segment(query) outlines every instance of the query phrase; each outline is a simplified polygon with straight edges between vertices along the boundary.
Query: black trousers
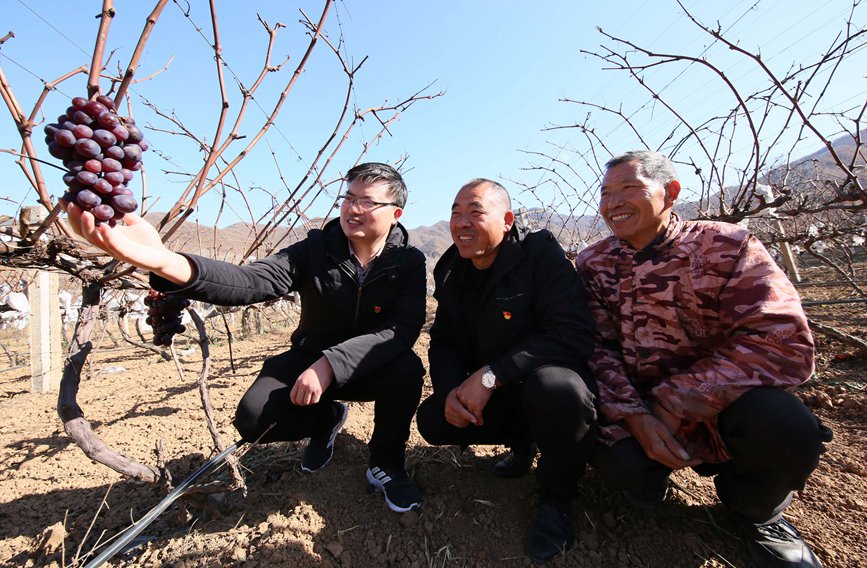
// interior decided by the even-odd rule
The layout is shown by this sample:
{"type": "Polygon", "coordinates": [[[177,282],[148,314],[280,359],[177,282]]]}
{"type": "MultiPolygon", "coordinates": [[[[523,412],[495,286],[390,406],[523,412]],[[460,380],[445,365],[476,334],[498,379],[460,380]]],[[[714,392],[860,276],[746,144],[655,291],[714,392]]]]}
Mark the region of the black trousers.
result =
{"type": "Polygon", "coordinates": [[[354,401],[374,401],[374,428],[369,444],[371,465],[391,469],[404,467],[405,452],[411,421],[419,403],[425,370],[418,356],[409,351],[366,376],[358,378],[339,388],[334,382],[324,392],[319,403],[308,406],[297,406],[291,402],[290,393],[299,375],[321,356],[299,350],[291,350],[266,360],[257,378],[242,398],[236,411],[234,423],[245,442],[296,441],[329,431],[336,416],[335,400],[354,401]]]}
{"type": "Polygon", "coordinates": [[[520,384],[495,390],[483,412],[484,425],[480,426],[470,425],[459,429],[446,421],[444,411],[447,392],[436,392],[422,403],[417,414],[418,429],[423,438],[432,445],[459,445],[463,447],[475,444],[500,444],[512,447],[537,442],[540,452],[536,478],[545,493],[557,499],[570,500],[577,496],[577,483],[591,455],[596,439],[595,383],[589,378],[591,388],[580,373],[568,368],[557,366],[543,366],[528,374],[520,384]]]}
{"type": "MultiPolygon", "coordinates": [[[[788,505],[793,491],[802,489],[808,477],[817,465],[820,454],[825,451],[824,443],[832,440],[832,433],[797,397],[780,389],[761,387],[746,392],[718,416],[718,427],[722,438],[733,459],[719,464],[702,464],[693,468],[700,475],[713,476],[717,494],[723,504],[742,518],[753,523],[771,522],[777,519],[788,505]]],[[[659,495],[672,470],[648,457],[634,438],[628,438],[609,446],[599,443],[593,459],[593,466],[612,487],[640,495],[659,495]]]]}

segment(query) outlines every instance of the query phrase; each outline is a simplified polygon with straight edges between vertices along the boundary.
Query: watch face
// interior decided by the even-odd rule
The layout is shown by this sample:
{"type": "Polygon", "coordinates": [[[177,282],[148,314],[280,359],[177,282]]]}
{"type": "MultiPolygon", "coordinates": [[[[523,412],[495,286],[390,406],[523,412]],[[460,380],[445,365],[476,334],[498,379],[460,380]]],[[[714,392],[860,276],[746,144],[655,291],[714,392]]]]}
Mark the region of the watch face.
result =
{"type": "Polygon", "coordinates": [[[482,382],[483,386],[489,389],[493,389],[496,383],[496,378],[494,374],[489,371],[482,375],[482,382]]]}

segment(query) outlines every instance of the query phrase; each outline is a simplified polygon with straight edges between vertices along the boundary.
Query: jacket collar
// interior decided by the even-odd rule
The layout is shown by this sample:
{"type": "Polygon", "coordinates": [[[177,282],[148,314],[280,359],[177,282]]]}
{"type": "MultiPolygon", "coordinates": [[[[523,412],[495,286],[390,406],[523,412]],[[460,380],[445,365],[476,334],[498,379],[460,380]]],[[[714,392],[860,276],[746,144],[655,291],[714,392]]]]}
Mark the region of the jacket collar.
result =
{"type": "Polygon", "coordinates": [[[639,250],[634,249],[626,240],[619,239],[620,246],[622,250],[633,253],[636,256],[647,258],[653,257],[658,253],[670,247],[682,232],[684,228],[684,223],[674,211],[672,211],[669,223],[663,232],[659,236],[646,246],[639,250]]]}
{"type": "MultiPolygon", "coordinates": [[[[525,256],[523,242],[526,236],[530,231],[525,227],[519,226],[517,220],[502,242],[496,258],[489,269],[491,271],[481,297],[486,296],[494,286],[503,276],[511,271],[525,256]]],[[[475,270],[470,259],[461,258],[454,243],[443,255],[443,259],[448,259],[441,269],[443,286],[450,288],[458,285],[465,280],[469,270],[475,270]]]]}
{"type": "MultiPolygon", "coordinates": [[[[328,222],[322,229],[323,236],[328,250],[334,256],[342,261],[350,258],[349,240],[346,236],[341,227],[339,217],[328,222]]],[[[392,227],[383,249],[379,254],[379,258],[393,249],[408,247],[409,236],[407,231],[399,222],[392,227]]]]}

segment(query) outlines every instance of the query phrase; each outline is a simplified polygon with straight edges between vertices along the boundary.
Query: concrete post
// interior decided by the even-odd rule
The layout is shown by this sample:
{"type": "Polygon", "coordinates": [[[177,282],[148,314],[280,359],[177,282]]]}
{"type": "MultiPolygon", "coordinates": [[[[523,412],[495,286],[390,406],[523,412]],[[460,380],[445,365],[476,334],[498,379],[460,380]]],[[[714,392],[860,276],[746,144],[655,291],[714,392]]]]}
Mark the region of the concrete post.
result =
{"type": "MultiPolygon", "coordinates": [[[[782,241],[780,245],[781,252],[783,256],[783,261],[786,267],[790,280],[796,283],[801,283],[801,278],[795,257],[788,242],[782,241]]],[[[757,193],[761,194],[770,203],[775,198],[772,190],[770,186],[763,184],[756,184],[757,193]]],[[[785,229],[781,219],[775,215],[775,208],[770,208],[767,212],[774,220],[775,226],[781,237],[785,237],[785,229]]]]}
{"type": "Polygon", "coordinates": [[[31,384],[32,391],[42,393],[56,390],[59,385],[62,372],[62,352],[61,329],[62,324],[58,298],[59,278],[57,274],[39,270],[28,288],[31,311],[30,322],[31,384]]]}

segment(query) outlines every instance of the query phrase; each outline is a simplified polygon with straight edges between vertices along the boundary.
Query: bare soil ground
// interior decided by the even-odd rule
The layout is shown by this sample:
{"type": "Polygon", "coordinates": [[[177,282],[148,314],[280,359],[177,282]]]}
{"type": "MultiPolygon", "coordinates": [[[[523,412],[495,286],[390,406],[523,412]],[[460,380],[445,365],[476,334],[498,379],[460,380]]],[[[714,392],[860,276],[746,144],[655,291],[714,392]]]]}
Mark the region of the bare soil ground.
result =
{"type": "MultiPolygon", "coordinates": [[[[337,440],[333,464],[313,475],[301,474],[298,462],[304,442],[252,447],[242,458],[250,495],[188,502],[189,517],[173,507],[149,527],[135,547],[109,561],[112,566],[511,566],[531,566],[524,554],[525,537],[535,506],[533,475],[511,481],[494,478],[489,470],[504,447],[474,447],[461,454],[456,448],[431,448],[413,431],[407,468],[426,492],[423,510],[402,515],[390,512],[378,495],[368,494],[363,476],[367,460],[366,442],[372,429],[372,404],[351,403],[349,420],[337,440]]],[[[56,396],[29,393],[29,367],[0,372],[0,563],[4,566],[81,566],[92,552],[147,512],[165,495],[165,489],[128,480],[89,459],[66,436],[55,410],[56,396]]],[[[686,471],[675,474],[676,488],[656,514],[640,513],[590,471],[581,482],[582,494],[578,504],[579,545],[550,564],[554,566],[603,567],[750,566],[730,518],[715,499],[711,480],[686,471]]],[[[834,431],[835,438],[803,493],[796,497],[787,513],[827,566],[867,566],[867,441],[867,393],[864,378],[867,361],[837,342],[819,335],[819,369],[816,378],[797,392],[834,431]]],[[[162,439],[174,478],[179,482],[214,453],[195,384],[201,362],[196,356],[184,365],[186,380],[180,379],[174,365],[140,349],[100,352],[91,361],[78,398],[97,434],[114,448],[145,463],[155,464],[154,444],[162,439]]],[[[290,329],[283,327],[233,344],[236,372],[231,371],[227,343],[214,345],[210,388],[218,427],[227,443],[235,440],[231,419],[236,403],[255,376],[263,357],[285,347],[290,329]]],[[[862,336],[867,320],[864,304],[809,308],[811,318],[862,336]]],[[[822,287],[801,288],[804,299],[833,297],[841,292],[822,287]]],[[[426,332],[415,349],[426,355],[426,332]]],[[[230,479],[223,470],[208,479],[230,479]]]]}

